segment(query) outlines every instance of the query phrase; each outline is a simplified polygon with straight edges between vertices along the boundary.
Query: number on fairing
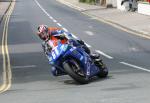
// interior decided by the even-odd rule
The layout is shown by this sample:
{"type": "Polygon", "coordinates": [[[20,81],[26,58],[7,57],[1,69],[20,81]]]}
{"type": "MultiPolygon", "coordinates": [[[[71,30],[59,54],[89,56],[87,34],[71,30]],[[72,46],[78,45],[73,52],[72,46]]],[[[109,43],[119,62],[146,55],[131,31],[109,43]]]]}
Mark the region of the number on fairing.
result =
{"type": "Polygon", "coordinates": [[[57,55],[59,55],[59,52],[56,47],[53,52],[52,50],[52,55],[53,59],[56,59],[57,55]]]}
{"type": "Polygon", "coordinates": [[[59,55],[59,52],[57,48],[55,50],[56,55],[59,55]]]}
{"type": "Polygon", "coordinates": [[[54,50],[51,54],[52,54],[53,59],[57,58],[56,57],[54,50]]]}

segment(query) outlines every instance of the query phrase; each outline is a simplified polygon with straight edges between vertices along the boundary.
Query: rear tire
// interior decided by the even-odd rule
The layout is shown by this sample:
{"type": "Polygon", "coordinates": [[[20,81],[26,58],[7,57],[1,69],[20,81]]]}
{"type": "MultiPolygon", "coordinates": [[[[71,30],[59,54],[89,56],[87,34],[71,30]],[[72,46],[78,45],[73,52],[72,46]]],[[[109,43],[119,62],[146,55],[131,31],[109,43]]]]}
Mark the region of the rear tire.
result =
{"type": "Polygon", "coordinates": [[[68,74],[68,75],[74,79],[76,81],[81,84],[87,84],[89,81],[88,77],[87,79],[83,72],[77,61],[76,61],[72,59],[70,61],[72,62],[65,62],[63,65],[65,70],[68,74]],[[80,71],[80,75],[79,73],[80,71]]]}

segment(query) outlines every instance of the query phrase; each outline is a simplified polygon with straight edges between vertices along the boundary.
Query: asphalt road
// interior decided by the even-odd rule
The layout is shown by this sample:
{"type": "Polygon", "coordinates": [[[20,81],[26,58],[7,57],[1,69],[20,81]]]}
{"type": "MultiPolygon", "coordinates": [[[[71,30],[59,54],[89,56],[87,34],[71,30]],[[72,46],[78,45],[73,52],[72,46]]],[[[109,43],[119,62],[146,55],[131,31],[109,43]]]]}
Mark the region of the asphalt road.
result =
{"type": "MultiPolygon", "coordinates": [[[[150,70],[150,50],[149,46],[150,44],[150,40],[132,35],[130,34],[112,27],[106,24],[102,23],[75,10],[59,3],[54,0],[17,0],[14,11],[12,15],[9,23],[8,38],[8,43],[10,59],[11,66],[12,72],[12,85],[10,89],[4,93],[0,94],[0,103],[67,103],[132,103],[149,103],[150,99],[149,97],[150,93],[150,70]],[[110,72],[108,78],[104,79],[95,79],[87,85],[80,85],[74,82],[71,78],[67,76],[57,77],[53,77],[50,73],[50,66],[47,60],[42,51],[41,44],[41,40],[35,35],[38,24],[46,24],[52,26],[62,27],[66,29],[85,41],[90,47],[93,51],[97,50],[103,52],[102,58],[109,68],[110,72]]],[[[2,59],[2,55],[0,55],[0,64],[2,64],[2,59]]],[[[3,21],[0,28],[2,34],[3,21]]],[[[2,65],[1,65],[0,71],[2,72],[2,65]]]]}

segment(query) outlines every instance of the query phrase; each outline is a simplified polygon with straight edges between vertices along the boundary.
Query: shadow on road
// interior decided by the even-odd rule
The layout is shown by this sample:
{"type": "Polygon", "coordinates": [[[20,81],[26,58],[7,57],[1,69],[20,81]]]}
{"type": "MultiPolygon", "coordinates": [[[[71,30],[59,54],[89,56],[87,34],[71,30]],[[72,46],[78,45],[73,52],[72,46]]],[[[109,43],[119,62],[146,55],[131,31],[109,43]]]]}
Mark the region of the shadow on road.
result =
{"type": "MultiPolygon", "coordinates": [[[[112,76],[107,76],[109,77],[103,78],[94,77],[90,79],[89,83],[99,82],[104,81],[108,79],[113,79],[112,76]]],[[[73,80],[65,80],[64,83],[68,85],[83,85],[73,80]]]]}

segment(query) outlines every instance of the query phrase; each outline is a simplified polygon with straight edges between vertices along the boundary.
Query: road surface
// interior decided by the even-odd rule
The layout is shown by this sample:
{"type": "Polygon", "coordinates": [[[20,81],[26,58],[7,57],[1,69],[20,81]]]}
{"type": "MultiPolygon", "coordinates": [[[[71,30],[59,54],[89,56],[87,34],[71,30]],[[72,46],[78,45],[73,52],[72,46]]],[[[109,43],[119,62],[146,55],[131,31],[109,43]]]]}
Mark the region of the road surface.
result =
{"type": "MultiPolygon", "coordinates": [[[[6,47],[5,53],[8,56],[4,56],[2,51],[0,57],[0,72],[1,76],[0,83],[4,83],[2,74],[4,57],[10,57],[5,60],[9,62],[5,65],[8,66],[10,61],[12,78],[10,82],[11,86],[4,92],[0,94],[0,102],[3,103],[70,103],[136,103],[149,103],[150,87],[150,50],[149,46],[150,44],[150,40],[130,34],[98,21],[92,18],[85,15],[78,11],[68,7],[53,0],[17,0],[15,3],[15,7],[11,15],[8,27],[8,33],[7,42],[9,54],[6,47]],[[49,26],[61,27],[66,30],[72,33],[77,37],[83,39],[87,43],[91,50],[97,52],[101,53],[103,60],[107,65],[110,71],[108,78],[104,79],[95,79],[87,85],[80,85],[76,83],[68,76],[57,77],[53,77],[50,72],[51,67],[48,62],[42,50],[41,45],[41,40],[35,35],[39,24],[45,24],[49,26]]],[[[3,30],[6,25],[4,20],[0,27],[0,33],[3,34],[3,30]]],[[[0,38],[4,37],[0,34],[0,38]]],[[[2,39],[0,43],[2,46],[2,39]]]]}

